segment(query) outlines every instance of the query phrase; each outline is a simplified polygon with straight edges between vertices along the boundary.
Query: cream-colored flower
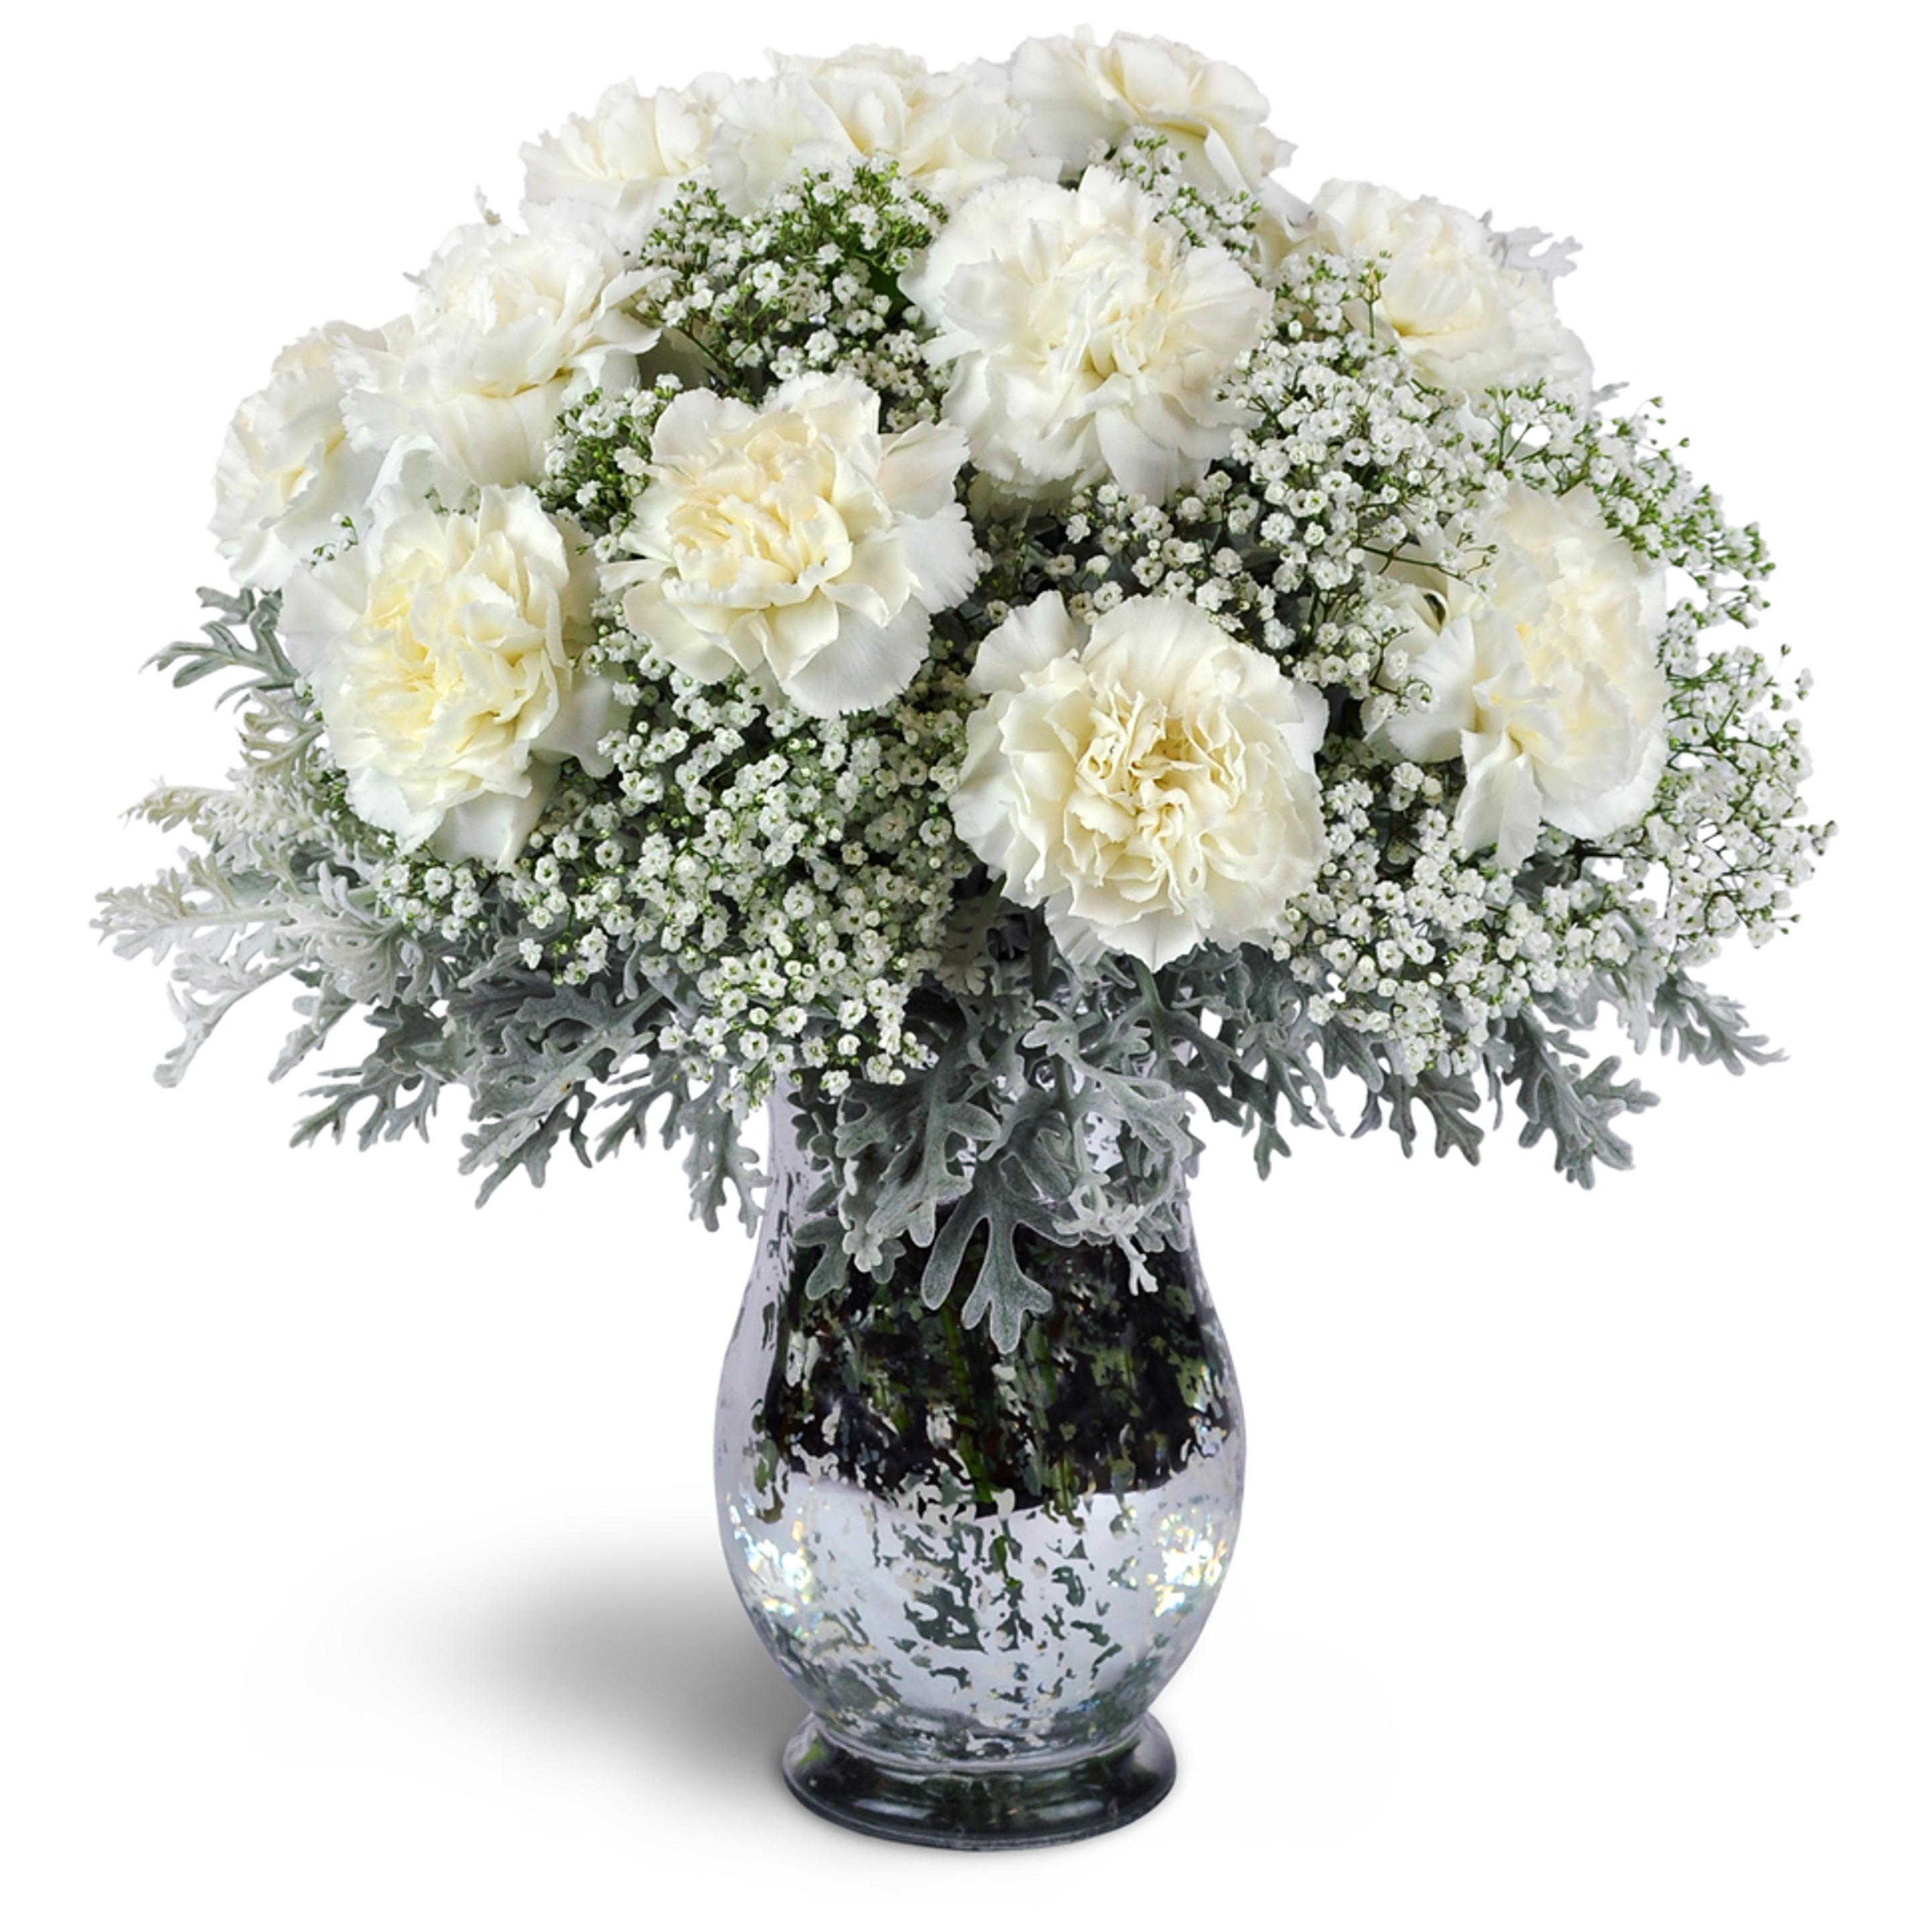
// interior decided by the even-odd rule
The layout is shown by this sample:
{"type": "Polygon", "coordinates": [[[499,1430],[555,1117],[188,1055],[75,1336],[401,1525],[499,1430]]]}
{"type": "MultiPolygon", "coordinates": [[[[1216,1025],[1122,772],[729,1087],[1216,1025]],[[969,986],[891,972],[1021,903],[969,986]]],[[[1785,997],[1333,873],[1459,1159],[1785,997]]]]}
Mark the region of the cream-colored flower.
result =
{"type": "Polygon", "coordinates": [[[1640,555],[1606,524],[1593,496],[1581,487],[1559,498],[1514,484],[1483,536],[1496,549],[1486,584],[1478,590],[1426,572],[1378,592],[1408,619],[1398,644],[1433,698],[1424,709],[1388,718],[1382,734],[1403,755],[1423,763],[1461,758],[1466,782],[1455,824],[1462,848],[1472,854],[1493,845],[1501,866],[1518,866],[1534,850],[1544,822],[1580,837],[1604,837],[1635,824],[1648,808],[1668,754],[1665,680],[1657,658],[1666,609],[1664,566],[1640,555]]]}
{"type": "Polygon", "coordinates": [[[565,404],[592,388],[622,388],[635,376],[637,355],[655,344],[658,332],[640,321],[627,305],[643,284],[602,235],[559,224],[531,235],[488,221],[456,230],[420,278],[421,293],[414,315],[390,326],[383,347],[356,357],[344,411],[358,447],[385,452],[392,472],[405,458],[427,458],[424,484],[452,500],[474,485],[533,483],[541,478],[544,445],[565,404]]]}
{"type": "Polygon", "coordinates": [[[1271,173],[1286,164],[1294,150],[1264,126],[1268,104],[1250,79],[1238,69],[1168,40],[1121,32],[1102,45],[1084,27],[1073,36],[1030,39],[1016,49],[1009,64],[1014,94],[1028,112],[1036,148],[1069,172],[1082,166],[1096,141],[1113,146],[1135,130],[1148,129],[1167,136],[1196,185],[1210,192],[1232,188],[1258,193],[1271,173]]]}
{"type": "Polygon", "coordinates": [[[592,115],[573,116],[520,151],[526,168],[525,219],[533,229],[545,228],[560,218],[601,231],[620,250],[635,250],[678,188],[704,166],[716,128],[717,103],[730,85],[722,76],[709,76],[682,89],[662,88],[646,95],[629,80],[608,88],[592,115]]]}
{"type": "Polygon", "coordinates": [[[578,555],[582,544],[547,516],[532,490],[484,487],[476,514],[444,514],[401,503],[388,506],[363,542],[290,582],[283,616],[289,658],[314,682],[332,758],[347,774],[349,802],[362,819],[393,834],[404,851],[427,844],[441,857],[504,866],[514,861],[548,800],[560,761],[568,757],[598,775],[611,769],[596,747],[622,717],[609,680],[580,670],[578,656],[589,638],[592,575],[578,555]]]}
{"type": "Polygon", "coordinates": [[[663,412],[652,436],[652,479],[622,540],[628,557],[604,570],[605,589],[622,595],[626,623],[677,668],[706,682],[740,670],[815,716],[879,707],[905,688],[927,655],[932,615],[956,603],[974,584],[979,566],[970,526],[955,496],[955,480],[968,452],[958,430],[930,424],[882,436],[878,394],[850,375],[812,374],[784,383],[761,410],[703,390],[683,394],[663,412]]]}
{"type": "Polygon", "coordinates": [[[984,62],[934,74],[919,58],[893,49],[859,46],[831,58],[774,56],[774,76],[736,83],[721,98],[710,164],[720,192],[734,212],[748,213],[782,184],[808,170],[831,170],[861,158],[896,159],[903,177],[949,206],[1009,174],[1047,172],[1031,151],[1023,118],[1007,92],[1001,70],[984,62]]]}
{"type": "Polygon", "coordinates": [[[1016,494],[1051,494],[1114,478],[1138,494],[1162,497],[1228,452],[1243,412],[1225,398],[1226,386],[1262,332],[1268,299],[1231,255],[1215,245],[1192,247],[1147,194],[1107,170],[1091,169],[1075,190],[1031,180],[998,184],[973,198],[903,279],[906,290],[938,332],[927,354],[953,370],[945,412],[965,430],[976,463],[1016,494]]]}
{"type": "Polygon", "coordinates": [[[1369,259],[1384,256],[1374,318],[1395,338],[1426,381],[1477,394],[1492,388],[1527,386],[1540,380],[1580,405],[1588,404],[1592,387],[1592,364],[1580,340],[1559,320],[1551,290],[1552,276],[1568,265],[1563,253],[1555,254],[1550,269],[1524,262],[1520,252],[1476,216],[1428,198],[1412,200],[1388,188],[1363,182],[1330,181],[1314,200],[1309,247],[1369,259]]]}
{"type": "Polygon", "coordinates": [[[216,473],[217,511],[210,526],[237,581],[261,590],[278,590],[322,547],[342,538],[344,520],[360,518],[376,480],[380,458],[352,446],[343,418],[344,386],[340,367],[344,352],[380,349],[380,337],[339,321],[328,324],[289,346],[275,359],[268,386],[242,403],[226,434],[216,473]]]}
{"type": "Polygon", "coordinates": [[[1325,701],[1312,687],[1290,681],[1268,657],[1234,639],[1189,601],[1154,597],[1129,598],[1085,628],[1051,592],[1011,616],[982,643],[971,682],[988,700],[968,721],[968,754],[951,806],[962,838],[1002,880],[1006,896],[1022,905],[1043,905],[1056,940],[1071,959],[1089,962],[1106,951],[1126,952],[1156,968],[1207,941],[1228,947],[1268,938],[1278,929],[1292,899],[1312,884],[1327,851],[1312,758],[1326,728],[1325,701]]]}

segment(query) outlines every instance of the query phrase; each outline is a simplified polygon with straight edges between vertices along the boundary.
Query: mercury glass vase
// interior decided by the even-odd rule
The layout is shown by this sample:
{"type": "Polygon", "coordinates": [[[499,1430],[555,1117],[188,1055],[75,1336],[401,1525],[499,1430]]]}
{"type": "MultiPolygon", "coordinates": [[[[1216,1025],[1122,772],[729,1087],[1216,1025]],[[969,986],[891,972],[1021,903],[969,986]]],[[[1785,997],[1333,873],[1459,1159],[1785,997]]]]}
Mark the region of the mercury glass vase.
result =
{"type": "Polygon", "coordinates": [[[721,1534],[735,1586],[759,1636],[810,1707],[782,1759],[788,1784],[808,1808],[853,1829],[914,1843],[976,1850],[1054,1844],[1114,1828],[1150,1810],[1172,1786],[1174,1756],[1149,1707],[1196,1643],[1225,1576],[1237,1535],[1245,1449],[1236,1378],[1191,1245],[1153,1258],[1154,1286],[1135,1288],[1115,1248],[1025,1243],[1022,1259],[1054,1297],[1008,1354],[960,1320],[961,1294],[928,1310],[918,1294],[923,1254],[910,1253],[887,1282],[865,1278],[818,1301],[805,1293],[813,1256],[794,1238],[819,1178],[780,1103],[772,1108],[772,1179],[752,1274],[723,1370],[715,1448],[721,1534]]]}

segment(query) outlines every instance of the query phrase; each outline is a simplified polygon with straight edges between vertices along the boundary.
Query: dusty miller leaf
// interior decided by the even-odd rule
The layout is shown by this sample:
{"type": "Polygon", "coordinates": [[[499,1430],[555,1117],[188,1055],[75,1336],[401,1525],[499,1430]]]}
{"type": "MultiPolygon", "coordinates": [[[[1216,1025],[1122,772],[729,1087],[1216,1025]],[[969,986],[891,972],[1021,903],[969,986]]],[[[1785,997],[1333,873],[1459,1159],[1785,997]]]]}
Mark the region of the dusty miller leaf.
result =
{"type": "Polygon", "coordinates": [[[1006,1163],[995,1162],[976,1169],[970,1193],[950,1209],[928,1255],[921,1283],[921,1298],[926,1307],[936,1310],[950,1297],[974,1236],[984,1232],[983,1256],[959,1318],[969,1330],[985,1319],[996,1347],[1006,1354],[1017,1348],[1026,1318],[1051,1308],[1052,1296],[1021,1265],[1016,1248],[1016,1236],[1024,1228],[1052,1239],[1052,1216],[1047,1207],[1014,1184],[1006,1163]]]}
{"type": "Polygon", "coordinates": [[[1615,1078],[1619,1061],[1612,1056],[1582,1074],[1576,1068],[1583,1050],[1566,1032],[1547,1027],[1533,1011],[1525,1010],[1505,1024],[1498,1069],[1502,1083],[1514,1088],[1525,1119],[1519,1142],[1527,1148],[1548,1136],[1555,1142],[1555,1166],[1567,1178],[1587,1189],[1594,1184],[1598,1164],[1621,1171],[1632,1165],[1632,1151],[1612,1124],[1622,1116],[1655,1106],[1656,1099],[1634,1080],[1618,1084],[1615,1078]]]}

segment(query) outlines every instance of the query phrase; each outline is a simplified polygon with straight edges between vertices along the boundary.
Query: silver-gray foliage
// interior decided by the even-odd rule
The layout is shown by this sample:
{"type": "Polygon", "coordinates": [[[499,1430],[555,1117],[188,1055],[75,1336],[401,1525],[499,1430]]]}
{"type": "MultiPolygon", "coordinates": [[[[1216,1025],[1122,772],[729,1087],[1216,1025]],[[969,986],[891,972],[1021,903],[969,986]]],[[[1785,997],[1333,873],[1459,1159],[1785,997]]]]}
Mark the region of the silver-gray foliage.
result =
{"type": "MultiPolygon", "coordinates": [[[[1202,949],[1158,972],[1119,956],[1076,970],[1048,941],[1042,922],[983,894],[962,904],[958,956],[913,995],[908,1021],[929,1064],[900,1084],[856,1082],[835,1097],[802,1080],[790,1094],[807,1146],[840,1180],[816,1203],[802,1238],[818,1252],[812,1292],[837,1294],[854,1270],[888,1276],[910,1250],[926,1251],[922,1293],[930,1306],[961,1294],[963,1318],[1009,1349],[1047,1293],[1024,1270],[1016,1235],[1118,1244],[1137,1275],[1179,1235],[1178,1207],[1202,1150],[1202,1120],[1238,1128],[1265,1173],[1298,1127],[1395,1133],[1402,1147],[1477,1160],[1486,1125],[1515,1108],[1526,1146],[1549,1140],[1558,1172],[1581,1185],[1631,1160],[1623,1121],[1654,1101],[1612,1058],[1591,1063],[1581,1036],[1607,1013],[1667,1051],[1736,1071],[1773,1058],[1732,1003],[1676,972],[1634,988],[1607,971],[1588,992],[1526,1004],[1497,1028],[1474,1071],[1406,1070],[1383,1042],[1332,1018],[1317,1018],[1292,963],[1256,948],[1202,949]]],[[[538,1185],[560,1151],[590,1164],[633,1141],[682,1144],[694,1210],[710,1226],[730,1207],[750,1226],[764,1178],[746,1132],[747,1107],[725,1077],[694,1084],[680,1056],[652,1051],[656,1031],[700,1005],[694,991],[632,956],[605,978],[572,986],[523,964],[509,913],[443,948],[401,931],[378,909],[390,854],[330,791],[310,709],[276,641],[273,601],[213,594],[203,640],[172,646],[158,661],[182,683],[230,674],[250,753],[227,791],[161,791],[142,808],[152,821],[205,842],[150,886],[105,894],[100,923],[121,953],[166,962],[185,1036],[160,1069],[172,1083],[236,1001],[281,978],[294,984],[299,1022],[274,1072],[309,1064],[353,1012],[368,1023],[362,1058],[322,1074],[296,1141],[352,1137],[364,1148],[428,1129],[447,1090],[461,1095],[470,1114],[462,1163],[488,1195],[514,1173],[538,1185]]]]}

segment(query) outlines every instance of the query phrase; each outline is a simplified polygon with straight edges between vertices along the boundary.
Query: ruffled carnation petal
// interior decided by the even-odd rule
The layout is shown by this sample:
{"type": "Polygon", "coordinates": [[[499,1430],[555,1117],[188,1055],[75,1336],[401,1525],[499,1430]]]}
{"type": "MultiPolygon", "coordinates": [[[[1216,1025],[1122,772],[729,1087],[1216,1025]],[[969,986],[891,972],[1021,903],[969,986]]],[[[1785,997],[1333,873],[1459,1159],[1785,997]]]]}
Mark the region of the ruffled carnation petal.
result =
{"type": "Polygon", "coordinates": [[[542,478],[544,446],[565,404],[594,387],[620,388],[635,377],[638,356],[656,344],[659,334],[629,310],[643,280],[596,230],[558,226],[527,235],[488,221],[456,230],[419,278],[422,292],[414,314],[389,326],[379,344],[350,358],[344,413],[356,447],[384,453],[386,483],[404,478],[452,502],[477,485],[534,484],[542,478]]]}
{"type": "Polygon", "coordinates": [[[1227,946],[1264,940],[1280,931],[1295,896],[1312,884],[1327,850],[1312,761],[1326,718],[1320,694],[1285,678],[1273,662],[1234,639],[1190,602],[1157,597],[1126,599],[1088,629],[1051,592],[1010,617],[984,640],[972,681],[987,701],[968,722],[968,754],[951,803],[961,838],[999,876],[1009,898],[1043,908],[1058,944],[1076,962],[1122,952],[1157,968],[1207,940],[1227,946]]]}
{"type": "Polygon", "coordinates": [[[1242,358],[1260,338],[1268,298],[1223,249],[1192,245],[1144,190],[1103,169],[1091,169],[1075,190],[1022,180],[992,187],[967,205],[902,279],[908,293],[934,328],[928,358],[952,370],[946,416],[965,432],[976,464],[1017,495],[1052,498],[1113,477],[1136,493],[1160,496],[1229,452],[1234,428],[1251,418],[1226,393],[1242,358]]]}
{"type": "Polygon", "coordinates": [[[1395,339],[1425,380],[1439,386],[1478,394],[1488,389],[1544,385],[1581,407],[1588,406],[1594,384],[1591,361],[1580,340],[1558,318],[1549,270],[1519,264],[1506,237],[1462,209],[1426,198],[1411,200],[1389,188],[1360,182],[1331,181],[1316,195],[1305,247],[1380,261],[1381,290],[1375,318],[1395,339]]]}
{"type": "Polygon", "coordinates": [[[624,554],[603,570],[605,590],[622,596],[626,624],[688,675],[710,682],[740,668],[764,692],[820,716],[880,707],[905,688],[928,652],[932,615],[960,601],[976,581],[979,565],[971,526],[952,494],[966,446],[957,432],[926,425],[882,436],[878,395],[853,376],[813,374],[783,383],[760,410],[703,392],[683,394],[664,410],[652,440],[652,479],[620,542],[624,554]]]}
{"type": "Polygon", "coordinates": [[[1649,808],[1668,755],[1665,680],[1657,657],[1666,613],[1663,565],[1639,554],[1607,525],[1587,488],[1557,496],[1512,484],[1480,535],[1493,555],[1486,583],[1478,587],[1442,579],[1426,592],[1412,583],[1392,583],[1376,594],[1407,620],[1397,640],[1430,698],[1422,706],[1387,718],[1378,735],[1401,755],[1425,763],[1462,758],[1466,784],[1456,822],[1462,848],[1471,854],[1494,846],[1498,865],[1512,868],[1534,850],[1538,825],[1546,823],[1580,837],[1608,837],[1636,824],[1649,808]]]}
{"type": "Polygon", "coordinates": [[[268,384],[240,404],[224,440],[215,477],[217,506],[210,526],[237,582],[265,592],[280,590],[303,564],[344,538],[344,525],[361,522],[378,481],[380,452],[356,447],[345,420],[345,363],[382,346],[382,338],[374,332],[340,322],[328,323],[285,349],[274,362],[268,384]]]}
{"type": "Polygon", "coordinates": [[[1268,104],[1250,78],[1230,64],[1210,59],[1189,46],[1160,38],[1121,32],[1102,44],[1084,27],[1072,35],[1028,40],[1016,50],[1010,64],[1014,93],[1027,109],[1036,146],[1066,170],[1082,166],[1096,141],[1114,146],[1139,129],[1162,133],[1174,144],[1194,185],[1208,192],[1261,190],[1269,173],[1287,164],[1293,150],[1265,128],[1268,104]]]}
{"type": "Polygon", "coordinates": [[[427,843],[500,866],[514,860],[566,756],[596,760],[596,747],[622,715],[609,680],[580,677],[576,659],[589,634],[590,583],[576,548],[527,489],[484,488],[473,514],[440,513],[398,500],[386,504],[361,544],[292,581],[284,608],[290,658],[314,684],[331,757],[346,773],[351,807],[408,850],[427,843]]]}

